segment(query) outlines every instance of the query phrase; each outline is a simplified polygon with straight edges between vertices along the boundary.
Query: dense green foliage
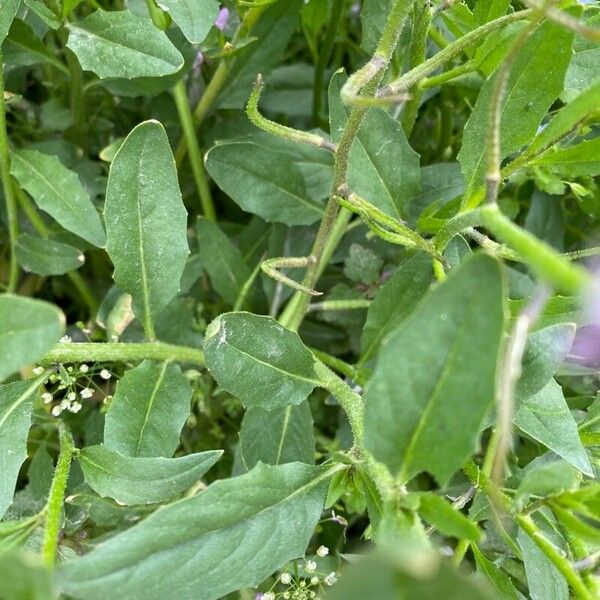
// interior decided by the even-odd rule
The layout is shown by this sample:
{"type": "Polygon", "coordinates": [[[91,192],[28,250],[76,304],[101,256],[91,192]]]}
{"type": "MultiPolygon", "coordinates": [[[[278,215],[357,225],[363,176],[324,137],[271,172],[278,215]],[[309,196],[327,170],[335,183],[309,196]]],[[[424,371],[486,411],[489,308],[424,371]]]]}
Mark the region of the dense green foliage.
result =
{"type": "Polygon", "coordinates": [[[4,600],[136,600],[382,600],[443,598],[450,600],[591,600],[600,597],[600,291],[594,262],[600,205],[600,4],[561,0],[0,0],[0,282],[0,598],[4,600]]]}

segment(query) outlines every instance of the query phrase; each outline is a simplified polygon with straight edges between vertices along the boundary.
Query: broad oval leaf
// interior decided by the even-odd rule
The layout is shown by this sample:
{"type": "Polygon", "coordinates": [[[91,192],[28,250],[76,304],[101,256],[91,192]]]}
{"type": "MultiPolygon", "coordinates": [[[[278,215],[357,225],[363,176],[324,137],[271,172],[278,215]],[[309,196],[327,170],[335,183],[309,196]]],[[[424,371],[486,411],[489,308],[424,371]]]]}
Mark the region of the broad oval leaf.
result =
{"type": "Polygon", "coordinates": [[[17,260],[25,271],[44,276],[60,275],[79,268],[85,263],[85,257],[80,250],[72,246],[54,240],[46,239],[24,233],[19,235],[15,249],[17,260]]]}
{"type": "Polygon", "coordinates": [[[64,330],[65,322],[63,314],[55,305],[42,301],[3,293],[0,297],[0,380],[17,371],[22,367],[33,362],[49,350],[58,341],[64,330]]]}
{"type": "Polygon", "coordinates": [[[287,225],[308,225],[320,220],[324,208],[309,197],[301,171],[289,157],[252,142],[233,142],[216,145],[206,154],[206,168],[219,187],[233,199],[243,210],[259,216],[268,222],[281,222],[287,225]]]}
{"type": "Polygon", "coordinates": [[[27,457],[27,442],[28,434],[31,424],[31,413],[34,399],[40,384],[44,381],[44,376],[35,379],[20,381],[0,385],[0,520],[12,502],[20,467],[27,457]]]}
{"type": "Polygon", "coordinates": [[[239,435],[241,456],[247,469],[251,469],[259,462],[276,465],[292,462],[300,462],[313,465],[315,461],[315,443],[313,431],[313,421],[309,404],[305,401],[298,405],[289,405],[285,407],[268,411],[258,407],[249,408],[244,415],[239,435]]]}
{"type": "Polygon", "coordinates": [[[134,313],[145,325],[172,300],[179,290],[181,277],[189,251],[187,240],[187,215],[180,192],[175,164],[166,133],[162,125],[156,121],[147,121],[134,128],[123,143],[111,163],[104,212],[107,231],[107,250],[115,268],[113,278],[118,287],[132,296],[134,313]]]}
{"type": "Polygon", "coordinates": [[[450,273],[448,279],[432,290],[412,314],[387,339],[382,346],[374,374],[365,391],[365,437],[367,448],[404,482],[421,471],[430,471],[443,486],[473,451],[482,422],[494,399],[495,374],[504,321],[503,305],[504,293],[499,263],[491,257],[475,253],[450,273]]]}
{"type": "Polygon", "coordinates": [[[179,434],[190,412],[192,388],[178,365],[170,362],[158,363],[146,360],[139,365],[126,372],[119,382],[105,419],[104,442],[106,448],[134,457],[172,457],[179,443],[179,434]]]}
{"type": "Polygon", "coordinates": [[[110,497],[122,504],[131,505],[162,502],[171,499],[191,487],[211,468],[222,455],[221,450],[196,453],[176,458],[152,457],[130,457],[109,449],[102,445],[83,447],[78,456],[86,483],[102,497],[110,497]]]}
{"type": "Polygon", "coordinates": [[[165,11],[170,14],[173,20],[181,30],[190,43],[201,43],[207,35],[219,13],[219,4],[218,0],[157,0],[157,4],[165,11]]]}
{"type": "Polygon", "coordinates": [[[155,27],[150,19],[137,16],[128,11],[108,11],[98,10],[81,21],[68,25],[69,35],[67,46],[74,52],[84,70],[92,71],[101,78],[120,78],[129,79],[141,77],[159,77],[175,73],[184,65],[184,58],[164,33],[155,27]]]}
{"type": "Polygon", "coordinates": [[[254,587],[286,562],[303,555],[321,514],[328,480],[339,467],[319,467],[293,463],[280,466],[257,465],[252,471],[242,476],[216,482],[199,495],[179,501],[160,509],[139,524],[99,545],[90,553],[64,566],[59,577],[59,586],[64,593],[86,600],[103,600],[116,589],[130,600],[214,600],[242,587],[254,587]]]}
{"type": "Polygon", "coordinates": [[[377,294],[369,307],[367,318],[361,337],[362,354],[360,363],[364,364],[375,355],[383,339],[413,311],[422,298],[432,282],[433,276],[430,257],[424,253],[419,253],[402,264],[377,294]]]}
{"type": "Polygon", "coordinates": [[[104,247],[106,240],[104,229],[99,215],[77,174],[63,165],[56,156],[51,156],[35,150],[19,150],[11,152],[11,172],[20,184],[33,198],[38,206],[53,217],[61,226],[98,247],[104,247]]]}
{"type": "Polygon", "coordinates": [[[314,357],[302,342],[297,334],[284,328],[271,318],[243,312],[221,314],[209,325],[204,342],[205,359],[210,372],[220,386],[237,397],[247,406],[258,406],[267,410],[284,407],[290,404],[301,404],[319,383],[314,367],[314,357]]]}

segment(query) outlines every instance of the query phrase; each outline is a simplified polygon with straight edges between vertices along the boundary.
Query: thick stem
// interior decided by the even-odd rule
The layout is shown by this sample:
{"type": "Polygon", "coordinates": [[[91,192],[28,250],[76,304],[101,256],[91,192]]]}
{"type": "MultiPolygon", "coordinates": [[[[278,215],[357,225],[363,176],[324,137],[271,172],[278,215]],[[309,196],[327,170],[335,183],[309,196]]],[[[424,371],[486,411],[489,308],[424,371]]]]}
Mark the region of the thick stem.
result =
{"type": "Polygon", "coordinates": [[[206,173],[204,167],[203,159],[200,147],[198,141],[184,81],[181,78],[173,88],[173,95],[177,109],[186,147],[190,157],[190,161],[195,182],[204,216],[210,221],[216,222],[216,213],[206,173]]]}
{"type": "Polygon", "coordinates": [[[150,342],[146,343],[60,343],[38,360],[40,365],[50,365],[58,363],[99,362],[135,362],[147,359],[159,361],[170,360],[201,366],[205,366],[204,355],[200,349],[157,342],[150,342]]]}
{"type": "Polygon", "coordinates": [[[0,174],[2,182],[6,208],[6,215],[9,235],[10,249],[10,255],[9,276],[7,286],[7,291],[11,293],[15,293],[17,286],[19,269],[15,254],[15,250],[18,234],[18,222],[17,207],[11,183],[10,166],[10,152],[8,136],[6,124],[6,110],[4,96],[3,55],[0,47],[0,174]]]}
{"type": "Polygon", "coordinates": [[[55,564],[63,512],[64,497],[74,448],[74,443],[71,434],[62,422],[59,427],[59,434],[60,446],[58,459],[45,510],[46,516],[46,522],[42,544],[42,560],[51,569],[55,564]]]}

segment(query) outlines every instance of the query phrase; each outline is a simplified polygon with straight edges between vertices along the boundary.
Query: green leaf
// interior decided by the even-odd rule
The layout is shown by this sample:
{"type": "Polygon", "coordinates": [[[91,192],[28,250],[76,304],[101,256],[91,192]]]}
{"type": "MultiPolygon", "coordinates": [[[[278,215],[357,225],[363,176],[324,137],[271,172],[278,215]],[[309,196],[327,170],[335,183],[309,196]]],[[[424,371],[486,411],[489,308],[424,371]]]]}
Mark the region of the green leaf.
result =
{"type": "Polygon", "coordinates": [[[130,505],[163,502],[181,494],[194,484],[215,464],[222,454],[221,450],[190,454],[176,458],[129,457],[100,445],[84,447],[80,452],[78,458],[87,484],[102,497],[110,497],[122,504],[130,505]]]}
{"type": "MultiPolygon", "coordinates": [[[[418,194],[420,187],[419,155],[410,147],[400,123],[385,111],[381,109],[371,109],[364,118],[350,154],[348,174],[348,186],[355,192],[391,216],[402,219],[406,216],[408,200],[418,194]]],[[[340,134],[347,120],[349,109],[341,103],[340,90],[346,78],[342,72],[337,72],[332,79],[329,92],[331,130],[333,141],[339,142],[340,134]]]]}
{"type": "Polygon", "coordinates": [[[433,493],[422,493],[419,498],[420,503],[419,510],[419,514],[431,525],[444,534],[450,536],[471,541],[477,543],[481,539],[482,533],[478,526],[457,510],[444,498],[433,493]]]}
{"type": "Polygon", "coordinates": [[[24,297],[7,294],[1,294],[0,299],[0,380],[17,371],[22,367],[33,362],[49,350],[59,339],[64,331],[65,321],[63,314],[57,307],[49,303],[24,297]]]}
{"type": "Polygon", "coordinates": [[[212,285],[215,289],[228,304],[234,305],[243,286],[251,275],[251,271],[244,261],[239,251],[217,225],[204,218],[199,218],[196,227],[200,259],[211,280],[212,285]]]}
{"type": "Polygon", "coordinates": [[[549,455],[543,455],[529,463],[524,471],[516,493],[516,499],[524,496],[531,495],[540,496],[544,497],[558,494],[558,493],[575,489],[581,480],[581,476],[577,470],[565,461],[549,455]]]}
{"type": "Polygon", "coordinates": [[[5,384],[0,384],[0,520],[12,502],[19,471],[21,466],[27,457],[27,440],[30,427],[33,402],[39,387],[44,380],[44,376],[38,378],[5,384]]]}
{"type": "Polygon", "coordinates": [[[216,145],[206,154],[206,168],[219,187],[228,195],[245,211],[259,216],[268,222],[280,222],[290,225],[308,225],[320,220],[324,207],[309,197],[301,171],[288,156],[268,149],[253,142],[233,142],[216,145]]]}
{"type": "Polygon", "coordinates": [[[2,43],[8,34],[10,28],[13,20],[15,17],[19,9],[21,0],[0,0],[0,45],[2,43]]]}
{"type": "Polygon", "coordinates": [[[551,379],[545,387],[519,404],[514,419],[515,425],[526,434],[544,445],[586,475],[593,476],[593,470],[584,447],[579,437],[577,425],[564,398],[560,385],[551,379]]]}
{"type": "Polygon", "coordinates": [[[344,273],[351,281],[363,283],[368,286],[372,285],[379,281],[381,270],[383,266],[383,259],[372,250],[354,242],[350,247],[349,252],[344,264],[344,273]]]}
{"type": "MultiPolygon", "coordinates": [[[[521,50],[511,70],[502,106],[502,121],[500,129],[501,149],[500,156],[504,158],[519,149],[532,139],[549,108],[562,91],[564,78],[571,56],[573,33],[557,23],[546,21],[530,37],[521,50]]],[[[483,85],[471,114],[464,128],[463,143],[458,156],[467,184],[467,195],[483,183],[486,155],[484,142],[488,135],[489,109],[497,78],[497,70],[483,85]]]]}
{"type": "Polygon", "coordinates": [[[539,548],[535,542],[525,533],[519,528],[517,540],[522,552],[529,594],[532,600],[568,600],[569,596],[569,591],[567,583],[562,575],[548,558],[539,548]]]}
{"type": "Polygon", "coordinates": [[[219,4],[218,0],[157,0],[158,6],[171,15],[173,20],[181,30],[190,43],[201,43],[207,35],[219,13],[219,4]]]}
{"type": "Polygon", "coordinates": [[[51,215],[61,226],[98,247],[104,247],[106,240],[104,229],[99,215],[77,174],[63,165],[58,158],[35,150],[20,150],[11,152],[11,173],[25,190],[32,196],[39,208],[51,215]]]}
{"type": "Polygon", "coordinates": [[[186,419],[189,415],[192,390],[187,378],[183,375],[179,366],[170,362],[158,363],[146,360],[136,367],[126,372],[119,382],[105,419],[104,442],[106,448],[134,457],[172,457],[179,443],[179,436],[186,419]]]}
{"type": "Polygon", "coordinates": [[[479,24],[481,25],[505,15],[510,4],[510,0],[477,0],[473,10],[473,15],[479,24]]]}
{"type": "Polygon", "coordinates": [[[19,235],[15,249],[16,259],[25,271],[44,276],[65,274],[82,266],[85,260],[84,256],[80,250],[69,245],[54,240],[46,239],[24,233],[19,235]]]}
{"type": "Polygon", "coordinates": [[[418,253],[403,264],[399,268],[377,294],[369,307],[366,321],[361,338],[361,344],[362,352],[360,364],[364,364],[376,354],[383,339],[405,319],[415,308],[425,294],[433,279],[431,263],[431,258],[424,253],[418,253]]]}
{"type": "Polygon", "coordinates": [[[111,163],[107,189],[104,213],[107,231],[107,251],[115,267],[113,278],[117,285],[132,296],[134,313],[147,327],[153,316],[167,306],[179,291],[181,277],[189,252],[187,240],[187,215],[180,192],[175,164],[166,133],[162,125],[156,121],[147,121],[135,127],[127,137],[111,163]]]}
{"type": "Polygon", "coordinates": [[[453,270],[445,281],[428,294],[417,308],[388,338],[381,348],[375,371],[365,390],[365,441],[368,449],[404,482],[423,470],[430,471],[442,486],[473,452],[481,424],[493,401],[494,395],[496,366],[504,323],[503,304],[504,292],[499,263],[484,254],[474,254],[453,270]]]}
{"type": "Polygon", "coordinates": [[[600,138],[596,138],[592,140],[585,141],[570,147],[562,148],[552,151],[546,153],[534,161],[533,165],[545,166],[555,173],[562,174],[570,179],[580,176],[595,176],[600,174],[600,138]]]}
{"type": "Polygon", "coordinates": [[[296,333],[285,329],[270,317],[241,312],[221,314],[209,325],[204,342],[204,352],[208,369],[219,385],[225,390],[239,398],[243,404],[250,407],[257,406],[267,410],[271,410],[293,404],[301,404],[319,383],[314,367],[314,357],[296,333]]]}
{"type": "MultiPolygon", "coordinates": [[[[54,600],[56,596],[53,586],[51,572],[39,562],[38,558],[32,554],[20,552],[4,552],[0,554],[0,597],[4,600],[54,600]]],[[[0,5],[0,11],[5,9],[0,5]]]]}
{"type": "Polygon", "coordinates": [[[51,28],[55,30],[59,29],[61,25],[61,21],[53,11],[40,0],[24,0],[25,5],[51,28]]]}
{"type": "Polygon", "coordinates": [[[361,40],[361,48],[368,54],[373,54],[376,48],[386,23],[390,11],[392,7],[393,0],[363,0],[360,16],[362,33],[361,40]]]}
{"type": "Polygon", "coordinates": [[[517,398],[525,399],[541,391],[551,380],[553,376],[566,357],[572,345],[575,333],[575,325],[571,323],[553,325],[534,332],[529,335],[522,362],[522,374],[517,383],[516,390],[517,398]]]}
{"type": "Polygon", "coordinates": [[[4,59],[9,63],[26,66],[45,63],[54,65],[64,72],[68,72],[65,64],[53,54],[27,23],[19,19],[14,19],[3,47],[4,59]]]}
{"type": "Polygon", "coordinates": [[[121,78],[130,79],[140,77],[159,77],[175,73],[184,65],[184,58],[170,41],[164,32],[158,30],[148,18],[139,17],[128,11],[110,11],[98,10],[81,21],[68,24],[69,36],[67,45],[75,54],[84,70],[91,71],[101,78],[121,78]]]}
{"type": "Polygon", "coordinates": [[[305,401],[298,405],[289,405],[285,407],[268,411],[258,407],[249,408],[244,415],[239,435],[241,455],[247,469],[251,469],[259,462],[275,465],[283,464],[295,461],[313,465],[315,461],[315,442],[313,432],[313,421],[309,404],[305,401]]]}
{"type": "Polygon", "coordinates": [[[585,119],[588,115],[596,110],[600,104],[600,80],[593,85],[589,87],[579,94],[576,98],[561,109],[542,131],[538,133],[527,149],[527,154],[536,154],[542,151],[561,139],[585,119]]]}
{"type": "Polygon", "coordinates": [[[63,592],[85,600],[102,600],[116,589],[130,600],[214,600],[242,587],[254,587],[285,563],[304,554],[322,511],[328,480],[337,469],[292,463],[280,466],[257,465],[249,474],[214,483],[199,495],[176,502],[157,511],[136,526],[111,538],[83,557],[65,566],[59,576],[59,586],[63,592]]]}
{"type": "Polygon", "coordinates": [[[509,575],[501,570],[495,563],[487,559],[480,551],[477,546],[473,545],[472,550],[476,561],[478,574],[482,574],[489,580],[503,600],[520,600],[520,596],[515,588],[513,583],[509,575]]]}

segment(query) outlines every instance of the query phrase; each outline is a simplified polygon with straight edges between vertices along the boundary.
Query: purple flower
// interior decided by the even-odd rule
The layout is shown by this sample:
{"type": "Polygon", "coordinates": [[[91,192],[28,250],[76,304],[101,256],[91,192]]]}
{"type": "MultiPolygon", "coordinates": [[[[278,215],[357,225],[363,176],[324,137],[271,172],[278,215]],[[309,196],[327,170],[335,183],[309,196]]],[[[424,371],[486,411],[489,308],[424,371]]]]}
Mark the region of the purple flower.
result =
{"type": "Polygon", "coordinates": [[[229,17],[229,10],[226,8],[222,8],[219,13],[216,19],[214,24],[219,30],[223,31],[226,27],[228,23],[229,17]]]}

